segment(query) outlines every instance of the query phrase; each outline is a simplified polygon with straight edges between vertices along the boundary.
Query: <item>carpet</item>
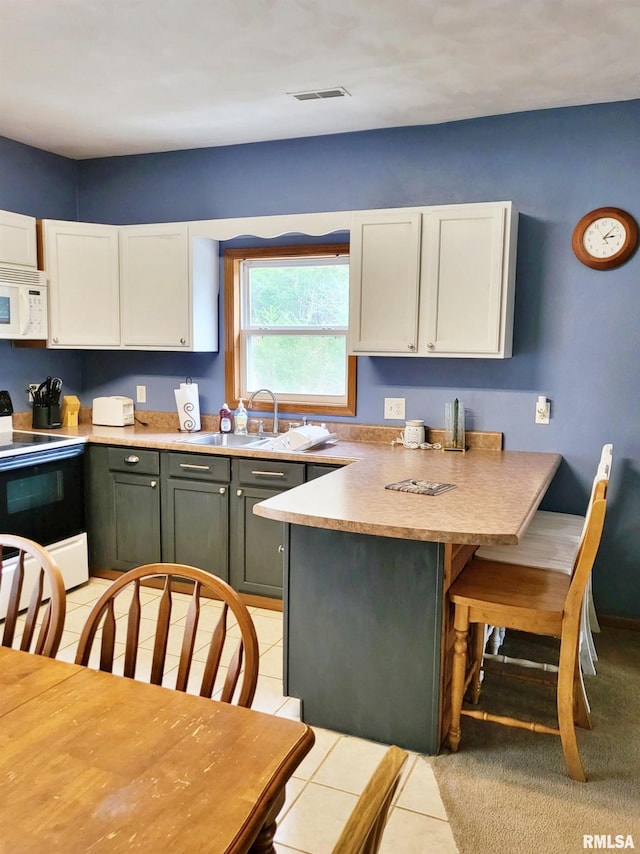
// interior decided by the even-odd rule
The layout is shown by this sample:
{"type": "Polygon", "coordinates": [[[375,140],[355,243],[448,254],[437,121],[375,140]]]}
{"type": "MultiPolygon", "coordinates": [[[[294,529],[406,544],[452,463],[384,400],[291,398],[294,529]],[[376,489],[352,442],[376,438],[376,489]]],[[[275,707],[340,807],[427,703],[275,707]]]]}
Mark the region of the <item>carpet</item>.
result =
{"type": "MultiPolygon", "coordinates": [[[[445,751],[431,760],[442,798],[460,854],[570,854],[590,848],[627,848],[630,835],[635,849],[640,849],[640,633],[605,627],[595,637],[598,655],[597,676],[584,678],[591,708],[592,730],[577,730],[578,744],[589,782],[581,784],[567,777],[559,738],[463,717],[461,746],[456,754],[445,751]],[[585,835],[597,837],[589,843],[585,835]]],[[[555,690],[503,675],[495,670],[486,674],[479,709],[537,720],[555,726],[555,690]]],[[[557,644],[553,639],[539,638],[508,631],[501,653],[516,657],[557,660],[557,644]]]]}

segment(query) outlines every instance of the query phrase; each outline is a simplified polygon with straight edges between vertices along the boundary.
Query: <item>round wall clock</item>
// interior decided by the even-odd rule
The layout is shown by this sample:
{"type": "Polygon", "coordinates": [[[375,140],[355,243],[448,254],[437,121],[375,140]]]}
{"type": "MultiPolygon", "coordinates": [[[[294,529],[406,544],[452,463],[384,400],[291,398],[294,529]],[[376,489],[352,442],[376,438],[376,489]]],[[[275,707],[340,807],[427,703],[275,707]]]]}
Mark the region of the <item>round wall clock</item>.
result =
{"type": "Polygon", "coordinates": [[[594,269],[603,270],[614,268],[629,259],[638,246],[638,225],[630,214],[618,208],[610,207],[603,207],[592,210],[580,219],[573,232],[572,244],[575,255],[584,264],[594,269]]]}

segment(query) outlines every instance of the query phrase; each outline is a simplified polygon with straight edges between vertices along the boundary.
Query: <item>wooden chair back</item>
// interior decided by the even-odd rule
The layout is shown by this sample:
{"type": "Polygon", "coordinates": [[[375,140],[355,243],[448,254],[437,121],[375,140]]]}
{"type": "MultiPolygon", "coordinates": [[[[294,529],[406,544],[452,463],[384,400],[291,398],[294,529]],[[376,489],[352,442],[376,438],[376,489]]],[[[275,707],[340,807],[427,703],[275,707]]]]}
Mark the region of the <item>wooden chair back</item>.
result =
{"type": "Polygon", "coordinates": [[[573,567],[571,581],[565,604],[563,623],[569,620],[575,623],[575,631],[579,637],[581,613],[584,598],[600,543],[604,526],[607,501],[606,496],[608,481],[603,480],[594,485],[594,498],[587,511],[583,533],[573,567]]]}
{"type": "Polygon", "coordinates": [[[179,564],[159,563],[138,567],[125,573],[108,587],[95,604],[82,631],[76,657],[76,664],[88,665],[95,638],[100,631],[99,669],[113,673],[117,642],[124,640],[123,676],[136,679],[139,648],[150,618],[155,621],[152,658],[149,680],[152,684],[162,684],[180,691],[187,691],[195,651],[203,659],[204,667],[199,689],[200,696],[211,697],[250,708],[255,692],[258,673],[258,643],[254,625],[248,610],[236,592],[225,582],[213,575],[195,567],[179,564]],[[176,586],[192,590],[184,619],[172,618],[176,586]],[[174,667],[173,659],[168,667],[167,651],[170,635],[181,639],[175,682],[166,672],[174,667]],[[158,579],[162,585],[161,596],[145,597],[142,583],[158,579]],[[232,617],[237,622],[238,630],[231,635],[227,630],[232,617]],[[211,598],[221,601],[221,607],[217,608],[211,598]],[[225,665],[226,673],[220,685],[225,665]],[[126,601],[122,606],[119,597],[126,601]]]}
{"type": "Polygon", "coordinates": [[[361,794],[355,807],[346,823],[331,854],[375,854],[379,850],[391,803],[398,786],[403,768],[409,755],[396,746],[390,746],[361,794]]]}
{"type": "Polygon", "coordinates": [[[56,562],[46,549],[31,540],[13,534],[0,534],[0,618],[4,618],[1,643],[6,647],[16,647],[23,651],[32,652],[54,658],[58,650],[63,631],[66,611],[66,595],[63,577],[56,562]],[[4,557],[4,549],[17,550],[17,557],[4,557]]]}

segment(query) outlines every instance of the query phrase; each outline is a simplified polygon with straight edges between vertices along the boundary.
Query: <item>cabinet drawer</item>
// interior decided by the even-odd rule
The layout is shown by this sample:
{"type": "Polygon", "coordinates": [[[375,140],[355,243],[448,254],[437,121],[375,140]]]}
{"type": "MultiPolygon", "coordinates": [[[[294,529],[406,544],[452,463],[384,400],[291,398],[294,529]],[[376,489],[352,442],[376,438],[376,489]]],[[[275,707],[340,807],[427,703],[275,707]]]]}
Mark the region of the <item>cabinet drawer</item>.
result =
{"type": "Polygon", "coordinates": [[[315,479],[336,470],[341,466],[317,464],[307,464],[306,469],[306,480],[309,481],[315,479]]]}
{"type": "Polygon", "coordinates": [[[109,469],[115,471],[132,471],[143,474],[155,475],[159,475],[160,471],[160,456],[158,451],[150,451],[137,448],[130,448],[110,447],[108,450],[108,461],[109,469]]]}
{"type": "Polygon", "coordinates": [[[201,454],[177,453],[169,453],[168,458],[168,473],[170,477],[178,477],[199,480],[205,480],[229,482],[231,473],[230,468],[230,458],[201,454]]]}
{"type": "Polygon", "coordinates": [[[305,479],[305,468],[304,464],[255,459],[253,460],[234,460],[234,465],[236,469],[237,478],[240,484],[249,485],[267,485],[274,487],[288,488],[302,484],[305,479]]]}

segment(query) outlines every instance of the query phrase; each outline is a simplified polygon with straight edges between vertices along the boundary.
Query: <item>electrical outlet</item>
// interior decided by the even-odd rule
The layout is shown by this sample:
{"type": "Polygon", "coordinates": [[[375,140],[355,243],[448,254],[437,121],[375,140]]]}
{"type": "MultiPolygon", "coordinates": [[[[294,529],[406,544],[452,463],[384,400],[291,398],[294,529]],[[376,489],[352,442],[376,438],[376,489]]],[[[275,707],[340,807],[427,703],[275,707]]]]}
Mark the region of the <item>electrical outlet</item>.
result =
{"type": "Polygon", "coordinates": [[[36,390],[38,389],[39,385],[38,383],[29,383],[27,388],[28,400],[29,404],[34,402],[34,395],[36,390]]]}
{"type": "Polygon", "coordinates": [[[404,420],[405,416],[405,398],[384,398],[384,419],[404,420]]]}
{"type": "Polygon", "coordinates": [[[535,416],[535,424],[549,424],[550,420],[550,403],[545,396],[538,396],[536,403],[535,416]]]}
{"type": "Polygon", "coordinates": [[[136,385],[136,403],[146,403],[146,385],[136,385]]]}

